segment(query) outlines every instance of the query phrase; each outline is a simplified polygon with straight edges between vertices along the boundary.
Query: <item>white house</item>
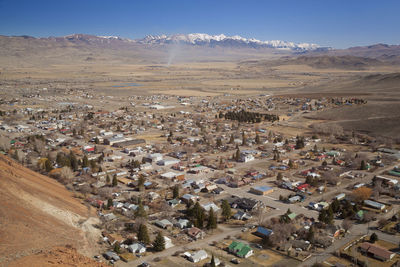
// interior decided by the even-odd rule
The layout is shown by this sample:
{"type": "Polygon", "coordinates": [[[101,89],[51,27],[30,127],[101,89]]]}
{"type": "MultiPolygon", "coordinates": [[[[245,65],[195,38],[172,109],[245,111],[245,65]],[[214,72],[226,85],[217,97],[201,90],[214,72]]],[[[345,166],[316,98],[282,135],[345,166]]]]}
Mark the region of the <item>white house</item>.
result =
{"type": "Polygon", "coordinates": [[[197,251],[191,254],[188,257],[189,260],[195,263],[199,262],[207,258],[208,256],[207,252],[204,250],[200,250],[198,251],[197,251]]]}
{"type": "Polygon", "coordinates": [[[173,244],[171,239],[166,236],[164,236],[165,244],[165,249],[167,249],[174,246],[174,244],[173,244]]]}
{"type": "Polygon", "coordinates": [[[246,163],[254,160],[255,159],[253,155],[249,154],[241,154],[240,156],[240,160],[241,162],[245,162],[246,163]]]}
{"type": "Polygon", "coordinates": [[[220,209],[219,207],[212,202],[210,203],[209,203],[201,205],[204,209],[205,210],[208,212],[212,208],[214,212],[218,212],[220,209]]]}
{"type": "Polygon", "coordinates": [[[128,246],[128,250],[133,253],[142,253],[146,252],[146,248],[145,245],[144,245],[140,243],[134,243],[128,246]]]}

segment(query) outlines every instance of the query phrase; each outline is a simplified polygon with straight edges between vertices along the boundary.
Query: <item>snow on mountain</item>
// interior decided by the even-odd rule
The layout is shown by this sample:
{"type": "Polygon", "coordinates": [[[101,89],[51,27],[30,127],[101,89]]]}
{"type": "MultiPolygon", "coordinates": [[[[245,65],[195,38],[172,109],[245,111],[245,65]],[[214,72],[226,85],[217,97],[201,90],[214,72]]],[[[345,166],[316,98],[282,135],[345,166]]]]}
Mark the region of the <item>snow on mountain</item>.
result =
{"type": "Polygon", "coordinates": [[[262,47],[281,49],[283,50],[302,51],[321,49],[319,45],[307,43],[297,43],[278,40],[263,41],[252,38],[248,39],[237,35],[233,36],[227,36],[223,34],[216,35],[212,35],[201,33],[194,33],[190,34],[159,35],[149,35],[142,39],[133,40],[116,36],[97,36],[85,34],[75,34],[62,37],[57,37],[75,42],[79,42],[83,41],[92,43],[109,44],[119,43],[120,42],[125,43],[152,44],[157,44],[161,45],[168,44],[182,44],[213,47],[218,46],[226,47],[253,48],[264,48],[262,47]]]}
{"type": "Polygon", "coordinates": [[[213,46],[217,45],[224,46],[231,46],[252,47],[256,48],[261,47],[266,47],[283,49],[296,50],[311,50],[318,49],[320,46],[316,44],[304,43],[296,43],[277,40],[267,41],[262,41],[254,38],[248,39],[237,35],[233,36],[225,36],[224,34],[216,35],[210,35],[202,33],[195,33],[191,34],[177,34],[168,36],[166,35],[149,35],[142,39],[135,40],[140,43],[151,44],[161,44],[180,43],[194,45],[206,45],[213,46]]]}

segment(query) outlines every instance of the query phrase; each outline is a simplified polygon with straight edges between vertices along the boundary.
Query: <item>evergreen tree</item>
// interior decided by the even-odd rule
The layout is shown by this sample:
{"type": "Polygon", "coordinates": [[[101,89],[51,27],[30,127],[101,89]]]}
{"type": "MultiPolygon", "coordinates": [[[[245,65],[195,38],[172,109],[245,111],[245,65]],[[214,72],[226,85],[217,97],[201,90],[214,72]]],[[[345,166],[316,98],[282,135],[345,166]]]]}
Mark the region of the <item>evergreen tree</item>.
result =
{"type": "Polygon", "coordinates": [[[197,202],[192,206],[194,207],[189,207],[187,211],[188,216],[191,218],[194,223],[194,227],[195,226],[199,228],[203,228],[205,216],[204,209],[200,206],[199,202],[197,202]]]}
{"type": "Polygon", "coordinates": [[[229,220],[232,214],[231,208],[227,200],[222,200],[222,206],[221,204],[222,212],[222,216],[223,216],[225,220],[229,220]]]}
{"type": "Polygon", "coordinates": [[[325,223],[330,224],[334,223],[333,222],[334,217],[332,208],[330,205],[329,207],[326,214],[327,214],[326,217],[325,223]]]}
{"type": "Polygon", "coordinates": [[[147,214],[142,203],[140,202],[138,205],[138,206],[135,212],[135,217],[138,218],[138,217],[142,218],[146,218],[147,216],[147,214]]]}
{"type": "Polygon", "coordinates": [[[340,203],[338,199],[337,201],[336,197],[333,202],[332,201],[331,206],[332,210],[334,213],[339,212],[340,208],[340,203]]]}
{"type": "Polygon", "coordinates": [[[106,180],[106,184],[109,184],[110,182],[110,178],[108,174],[107,173],[106,180]]]}
{"type": "Polygon", "coordinates": [[[243,146],[247,145],[247,141],[244,131],[242,134],[242,146],[243,146]]]}
{"type": "Polygon", "coordinates": [[[222,146],[222,142],[221,138],[217,138],[216,142],[216,146],[217,148],[222,146]]]}
{"type": "Polygon", "coordinates": [[[260,144],[261,142],[260,138],[258,134],[256,134],[255,140],[256,144],[260,144]]]}
{"type": "Polygon", "coordinates": [[[314,228],[312,225],[309,229],[309,231],[308,231],[306,239],[310,242],[313,242],[314,240],[314,228]]]}
{"type": "Polygon", "coordinates": [[[277,180],[280,181],[283,179],[283,175],[280,171],[277,175],[277,180]]]}
{"type": "Polygon", "coordinates": [[[64,167],[65,165],[65,160],[63,154],[60,152],[58,152],[56,157],[56,161],[57,165],[61,166],[59,167],[64,167]]]}
{"type": "Polygon", "coordinates": [[[118,182],[116,174],[113,176],[112,185],[114,187],[116,187],[118,184],[118,182]]]}
{"type": "Polygon", "coordinates": [[[138,240],[139,241],[147,245],[148,244],[150,243],[150,238],[149,238],[147,226],[144,224],[140,224],[137,236],[138,240]]]}
{"type": "Polygon", "coordinates": [[[231,134],[229,142],[229,144],[233,144],[234,142],[234,138],[233,134],[231,134]]]}
{"type": "Polygon", "coordinates": [[[107,203],[107,209],[108,209],[113,206],[113,202],[111,198],[108,198],[107,203]]]}
{"type": "Polygon", "coordinates": [[[378,241],[378,237],[376,233],[372,233],[370,237],[370,242],[372,243],[376,243],[374,242],[378,241]]]}
{"type": "Polygon", "coordinates": [[[117,241],[114,246],[114,252],[119,253],[121,252],[120,249],[121,248],[119,243],[117,241]]]}
{"type": "Polygon", "coordinates": [[[89,163],[92,171],[94,171],[96,169],[97,165],[95,160],[90,160],[89,163]]]}
{"type": "Polygon", "coordinates": [[[179,198],[180,193],[179,192],[179,186],[177,185],[176,184],[173,188],[173,198],[175,199],[179,198]]]}
{"type": "Polygon", "coordinates": [[[326,222],[327,214],[325,209],[322,209],[319,214],[318,219],[319,221],[324,223],[326,222]]]}
{"type": "Polygon", "coordinates": [[[305,144],[304,143],[304,138],[302,137],[297,136],[296,140],[296,144],[295,148],[297,149],[301,149],[304,148],[305,144]]]}
{"type": "Polygon", "coordinates": [[[85,155],[84,155],[82,163],[82,167],[88,167],[89,165],[88,157],[85,155]]]}
{"type": "Polygon", "coordinates": [[[78,163],[77,159],[75,155],[72,151],[72,150],[70,151],[69,160],[71,164],[71,169],[72,167],[73,171],[77,171],[78,169],[78,163]]]}
{"type": "Polygon", "coordinates": [[[365,170],[366,168],[366,164],[364,160],[361,161],[360,170],[365,170]]]}
{"type": "Polygon", "coordinates": [[[288,167],[292,169],[294,167],[293,163],[294,162],[290,159],[288,163],[288,167]]]}
{"type": "Polygon", "coordinates": [[[143,175],[140,175],[138,181],[138,189],[139,191],[143,191],[144,189],[144,187],[145,179],[143,175]]]}
{"type": "Polygon", "coordinates": [[[155,251],[160,252],[158,251],[163,251],[165,248],[165,240],[161,233],[162,232],[158,232],[158,233],[153,243],[153,247],[155,251]]]}
{"type": "Polygon", "coordinates": [[[318,149],[317,144],[315,144],[313,150],[313,152],[318,152],[318,149]]]}
{"type": "Polygon", "coordinates": [[[238,162],[240,159],[240,152],[239,147],[236,151],[235,158],[236,161],[238,162]]]}
{"type": "Polygon", "coordinates": [[[49,171],[53,170],[53,167],[49,159],[46,159],[45,164],[45,168],[46,172],[51,172],[49,171]]]}
{"type": "Polygon", "coordinates": [[[212,254],[211,262],[210,263],[210,267],[216,267],[214,255],[212,254]]]}
{"type": "Polygon", "coordinates": [[[208,219],[207,228],[208,230],[212,229],[216,229],[217,227],[217,217],[214,213],[213,208],[210,208],[208,219]]]}

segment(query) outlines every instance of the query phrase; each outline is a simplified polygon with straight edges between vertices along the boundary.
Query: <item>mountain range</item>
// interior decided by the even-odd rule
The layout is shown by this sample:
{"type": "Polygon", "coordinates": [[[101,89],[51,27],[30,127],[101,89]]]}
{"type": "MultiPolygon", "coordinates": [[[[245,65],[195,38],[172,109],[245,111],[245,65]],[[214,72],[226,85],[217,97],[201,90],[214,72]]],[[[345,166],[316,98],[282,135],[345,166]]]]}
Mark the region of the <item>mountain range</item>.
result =
{"type": "Polygon", "coordinates": [[[266,41],[262,41],[254,38],[248,39],[237,35],[233,36],[227,36],[223,34],[217,35],[210,35],[202,33],[194,33],[192,34],[177,34],[168,36],[166,35],[159,35],[155,36],[151,35],[146,36],[145,38],[136,40],[137,42],[147,44],[165,44],[178,43],[192,45],[222,46],[233,47],[248,47],[255,48],[264,47],[280,49],[284,49],[298,51],[313,50],[320,49],[320,46],[316,44],[304,43],[297,43],[278,40],[266,41]]]}
{"type": "MultiPolygon", "coordinates": [[[[133,39],[123,38],[116,36],[99,36],[84,34],[76,34],[59,37],[36,38],[37,39],[57,41],[67,40],[70,41],[84,41],[90,43],[100,43],[105,44],[118,43],[133,44],[131,43],[151,45],[160,45],[179,44],[197,46],[205,46],[214,47],[218,46],[223,47],[230,47],[263,48],[271,48],[295,51],[303,51],[327,49],[329,48],[321,48],[319,45],[310,43],[297,43],[278,40],[264,41],[252,38],[248,39],[237,35],[233,36],[227,36],[223,34],[217,35],[211,35],[203,33],[193,33],[191,34],[157,35],[149,35],[140,39],[133,39]]],[[[20,36],[26,38],[35,38],[30,36],[20,36]]]]}
{"type": "Polygon", "coordinates": [[[0,65],[4,67],[49,65],[50,64],[75,64],[79,62],[108,62],[132,64],[138,63],[163,64],[171,62],[243,60],[275,59],[286,56],[293,57],[303,56],[315,58],[300,58],[295,61],[283,58],[282,64],[305,64],[315,67],[343,66],[345,68],[365,68],[372,65],[393,64],[400,64],[400,45],[377,44],[368,46],[355,47],[344,49],[336,49],[309,43],[298,43],[275,40],[276,41],[262,41],[252,38],[248,39],[239,36],[199,34],[189,34],[161,35],[156,36],[150,35],[140,39],[131,39],[114,36],[99,36],[84,34],[75,34],[59,37],[49,37],[39,38],[28,36],[0,36],[0,65]],[[366,58],[377,59],[378,61],[367,60],[366,58]]]}

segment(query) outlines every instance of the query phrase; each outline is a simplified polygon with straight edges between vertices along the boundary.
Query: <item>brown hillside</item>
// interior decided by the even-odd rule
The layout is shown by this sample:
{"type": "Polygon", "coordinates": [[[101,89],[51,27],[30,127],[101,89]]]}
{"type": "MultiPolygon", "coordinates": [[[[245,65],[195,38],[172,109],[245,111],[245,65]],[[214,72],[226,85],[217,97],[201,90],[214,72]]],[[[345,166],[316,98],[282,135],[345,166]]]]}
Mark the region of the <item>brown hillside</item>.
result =
{"type": "Polygon", "coordinates": [[[49,251],[43,252],[37,254],[24,257],[10,264],[9,267],[18,267],[22,266],[39,267],[51,267],[55,266],[60,267],[83,266],[88,267],[102,267],[109,266],[105,264],[97,262],[91,259],[81,255],[74,248],[68,247],[57,247],[49,251]]]}
{"type": "Polygon", "coordinates": [[[95,244],[97,233],[89,222],[93,222],[94,218],[87,219],[88,212],[86,207],[77,200],[73,198],[71,193],[55,180],[32,171],[0,154],[0,265],[6,264],[18,258],[52,248],[56,246],[72,245],[82,252],[88,252],[88,242],[95,244]]]}

